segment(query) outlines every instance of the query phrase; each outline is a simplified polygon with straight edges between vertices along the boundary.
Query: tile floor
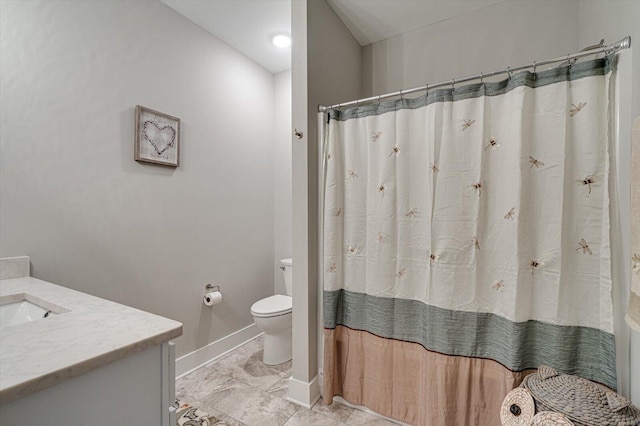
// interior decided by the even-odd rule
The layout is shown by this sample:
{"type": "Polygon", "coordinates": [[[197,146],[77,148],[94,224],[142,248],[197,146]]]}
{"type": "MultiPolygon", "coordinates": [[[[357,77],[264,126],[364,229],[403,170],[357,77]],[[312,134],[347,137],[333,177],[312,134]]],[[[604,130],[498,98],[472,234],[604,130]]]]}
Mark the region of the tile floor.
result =
{"type": "Polygon", "coordinates": [[[309,410],[286,400],[287,381],[291,374],[291,362],[276,366],[268,366],[262,363],[262,354],[263,338],[258,337],[224,356],[177,380],[176,385],[176,396],[182,400],[226,422],[231,426],[335,426],[339,425],[360,426],[397,426],[397,424],[336,402],[329,406],[323,405],[322,399],[309,410]]]}

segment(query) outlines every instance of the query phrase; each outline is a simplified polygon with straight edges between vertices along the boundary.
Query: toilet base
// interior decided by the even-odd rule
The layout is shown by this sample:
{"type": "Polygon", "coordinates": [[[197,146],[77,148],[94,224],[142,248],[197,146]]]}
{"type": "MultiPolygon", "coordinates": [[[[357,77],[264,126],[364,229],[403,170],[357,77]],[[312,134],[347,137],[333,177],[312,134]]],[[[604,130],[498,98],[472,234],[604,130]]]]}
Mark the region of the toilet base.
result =
{"type": "Polygon", "coordinates": [[[287,331],[276,334],[264,334],[264,339],[263,362],[267,365],[276,365],[284,363],[292,359],[292,337],[291,328],[287,331]]]}

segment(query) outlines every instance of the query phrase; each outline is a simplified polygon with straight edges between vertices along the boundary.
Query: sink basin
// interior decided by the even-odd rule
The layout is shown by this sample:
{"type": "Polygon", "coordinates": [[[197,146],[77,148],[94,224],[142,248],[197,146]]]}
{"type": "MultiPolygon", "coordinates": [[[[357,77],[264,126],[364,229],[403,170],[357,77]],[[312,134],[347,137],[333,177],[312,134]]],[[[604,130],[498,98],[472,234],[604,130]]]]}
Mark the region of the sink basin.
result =
{"type": "Polygon", "coordinates": [[[0,300],[0,328],[2,328],[18,324],[37,320],[57,315],[59,314],[44,306],[42,306],[33,300],[29,300],[26,298],[30,295],[22,294],[20,300],[0,300]]]}

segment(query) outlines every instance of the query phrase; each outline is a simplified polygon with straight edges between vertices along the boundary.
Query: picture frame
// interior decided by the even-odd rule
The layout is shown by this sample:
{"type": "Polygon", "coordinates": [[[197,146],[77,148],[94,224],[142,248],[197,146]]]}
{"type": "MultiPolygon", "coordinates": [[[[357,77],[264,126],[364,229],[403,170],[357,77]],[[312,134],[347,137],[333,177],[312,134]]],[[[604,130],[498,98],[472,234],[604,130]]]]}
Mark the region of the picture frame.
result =
{"type": "Polygon", "coordinates": [[[135,140],[134,159],[138,162],[143,162],[172,167],[178,167],[180,162],[180,119],[139,105],[135,107],[135,140]]]}

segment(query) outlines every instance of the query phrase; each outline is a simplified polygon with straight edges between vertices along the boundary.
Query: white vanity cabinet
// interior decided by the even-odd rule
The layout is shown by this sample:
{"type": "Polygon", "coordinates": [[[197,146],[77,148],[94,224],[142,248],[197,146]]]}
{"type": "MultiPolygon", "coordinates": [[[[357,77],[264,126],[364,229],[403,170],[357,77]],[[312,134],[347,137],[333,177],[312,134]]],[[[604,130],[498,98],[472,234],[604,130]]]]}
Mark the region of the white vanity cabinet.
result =
{"type": "Polygon", "coordinates": [[[4,326],[0,323],[0,426],[112,426],[125,425],[174,426],[176,420],[172,405],[175,398],[175,356],[174,347],[170,340],[182,335],[182,323],[29,277],[0,280],[0,304],[21,297],[57,308],[63,313],[14,325],[4,326]]]}
{"type": "Polygon", "coordinates": [[[72,426],[156,425],[175,426],[176,422],[175,415],[171,406],[175,398],[175,375],[169,365],[176,363],[170,355],[170,343],[164,343],[132,354],[122,359],[97,369],[4,405],[0,406],[0,425],[41,426],[65,425],[72,426]]]}

